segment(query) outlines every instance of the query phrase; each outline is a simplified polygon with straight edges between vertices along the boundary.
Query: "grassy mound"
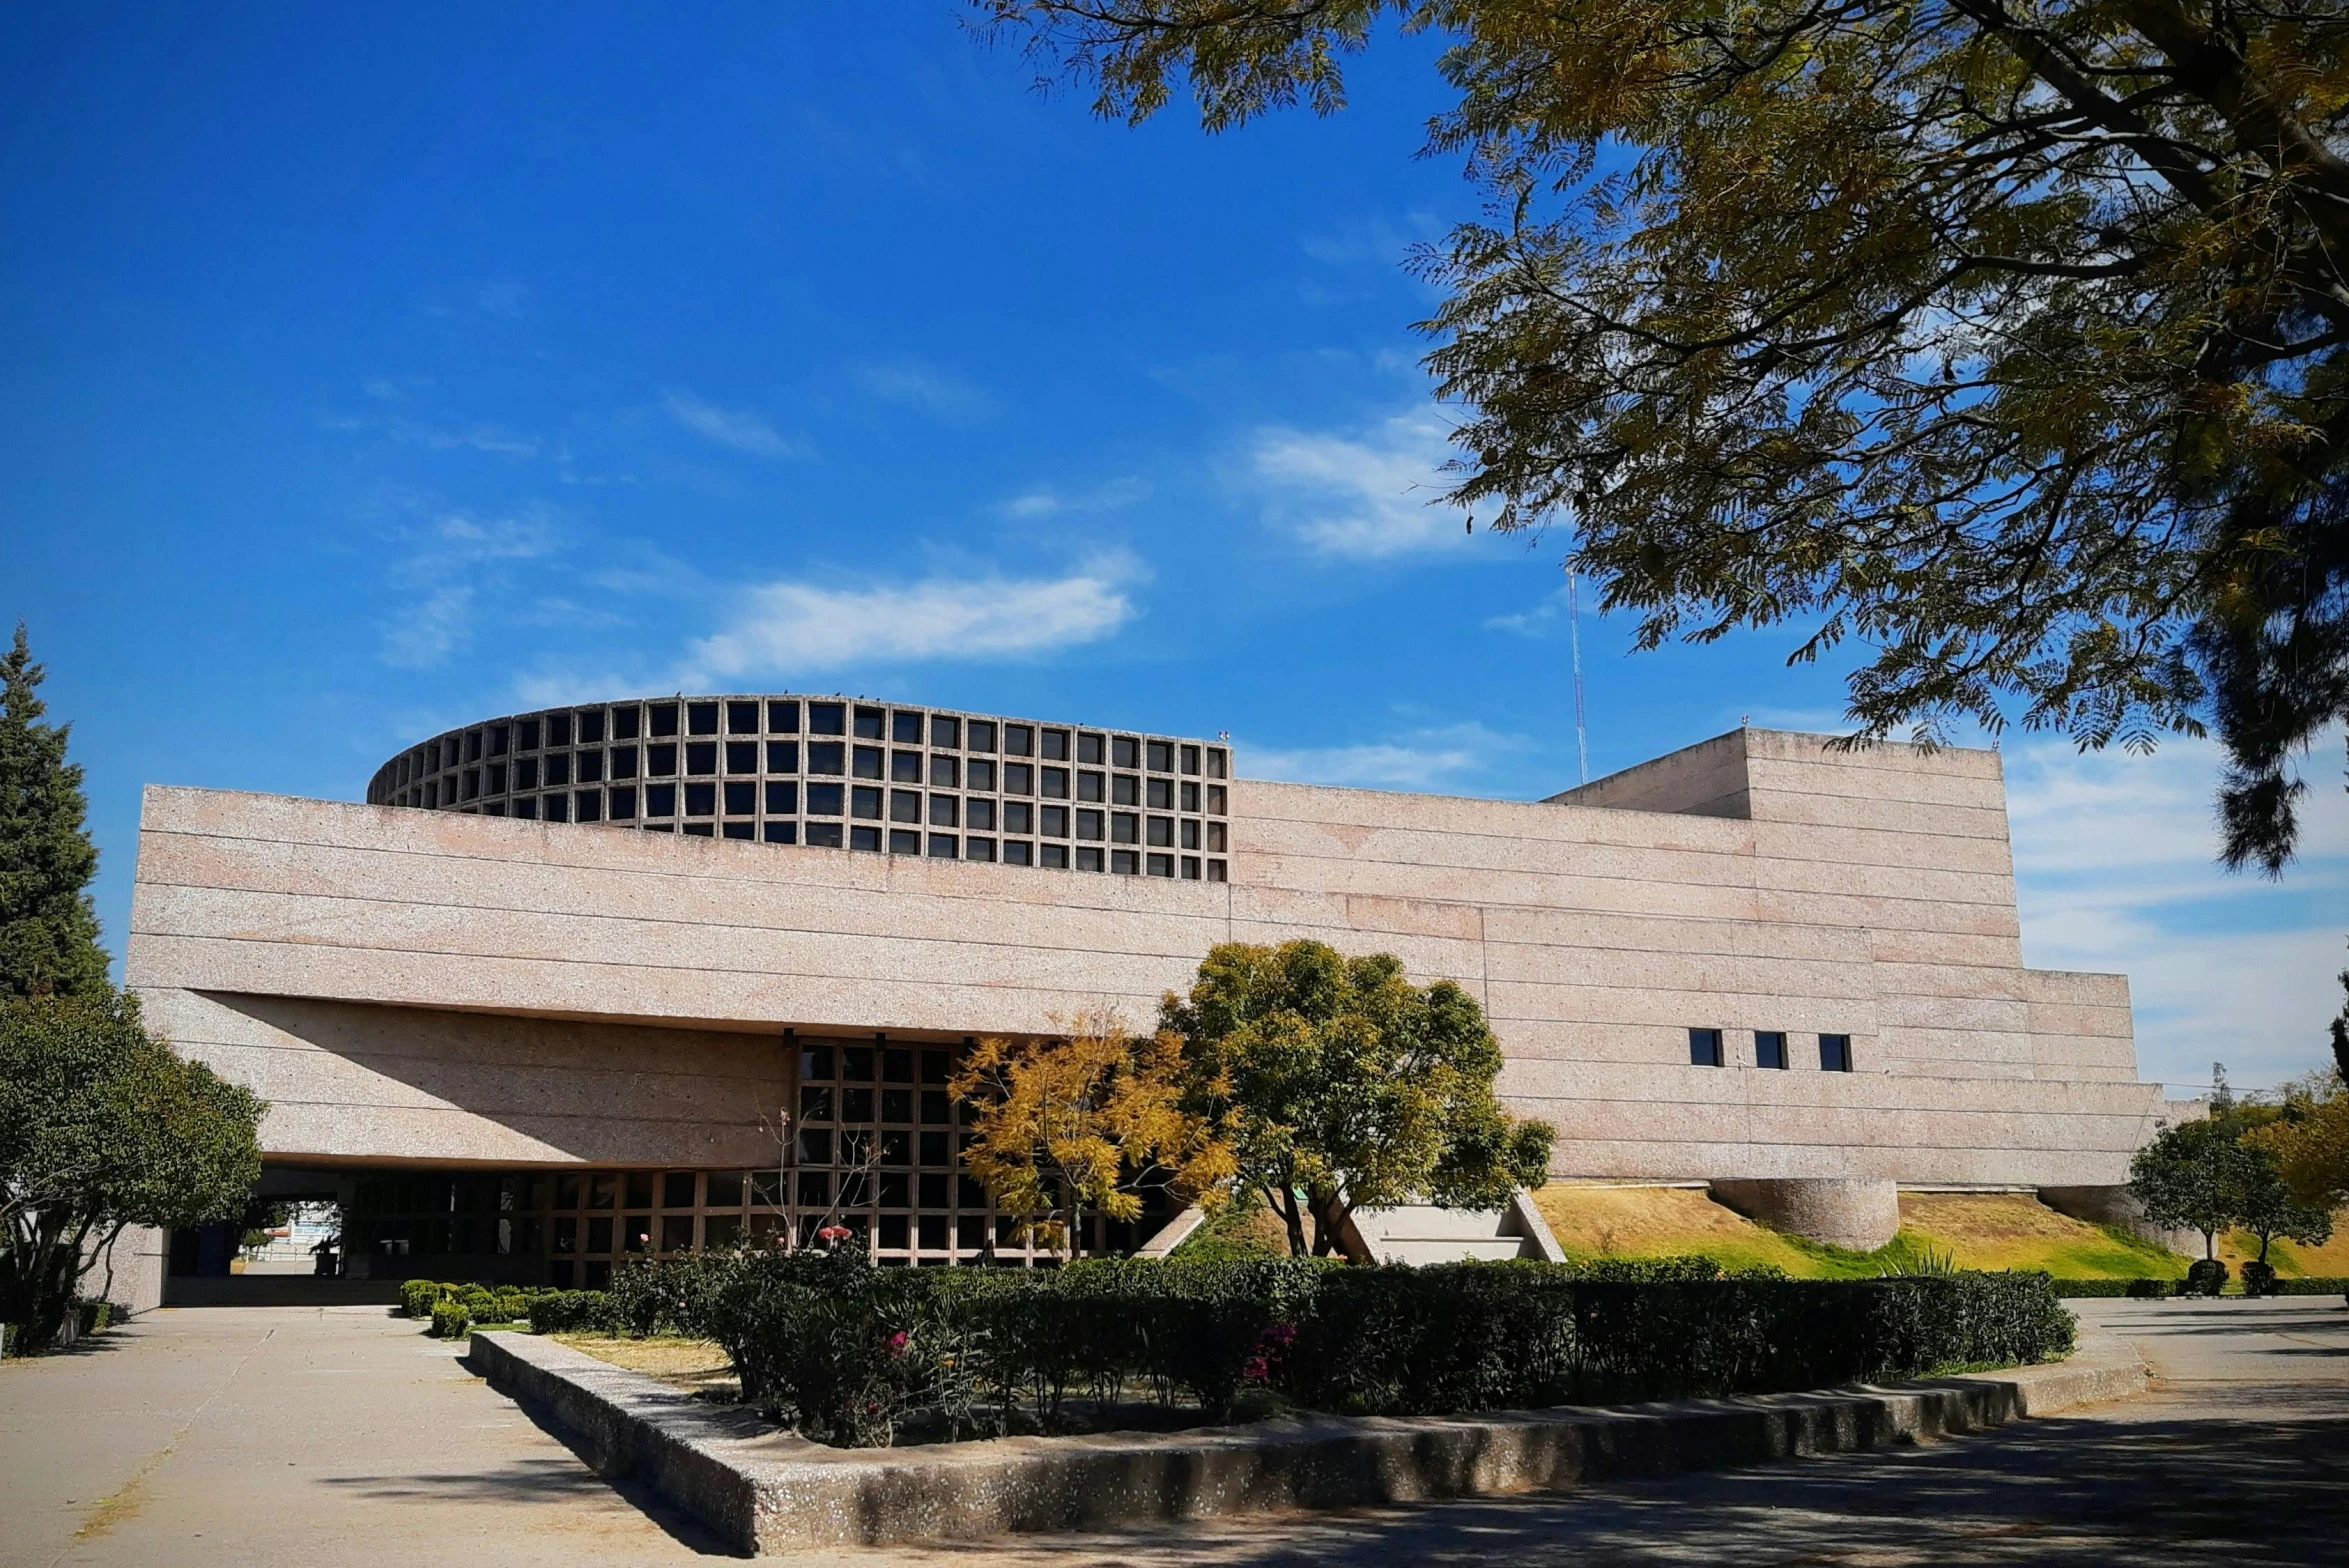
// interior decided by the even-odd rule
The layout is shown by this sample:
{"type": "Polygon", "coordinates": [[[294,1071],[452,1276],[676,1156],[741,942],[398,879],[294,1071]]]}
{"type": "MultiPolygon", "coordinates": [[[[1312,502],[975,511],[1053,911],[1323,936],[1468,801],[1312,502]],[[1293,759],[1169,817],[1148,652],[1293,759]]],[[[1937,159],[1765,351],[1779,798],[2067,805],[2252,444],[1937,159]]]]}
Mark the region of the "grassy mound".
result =
{"type": "Polygon", "coordinates": [[[1568,1256],[1575,1259],[1704,1256],[1730,1268],[1772,1264],[1797,1277],[1824,1277],[1826,1272],[1804,1245],[1758,1224],[1715,1202],[1701,1189],[1654,1187],[1605,1187],[1553,1182],[1533,1193],[1534,1204],[1568,1256]]]}
{"type": "Polygon", "coordinates": [[[2176,1278],[2184,1276],[2186,1260],[2123,1229],[2090,1224],[2056,1212],[2027,1193],[1903,1193],[1900,1198],[1903,1233],[1935,1251],[1946,1253],[1961,1268],[1991,1270],[2038,1269],[2060,1278],[2176,1278]]]}

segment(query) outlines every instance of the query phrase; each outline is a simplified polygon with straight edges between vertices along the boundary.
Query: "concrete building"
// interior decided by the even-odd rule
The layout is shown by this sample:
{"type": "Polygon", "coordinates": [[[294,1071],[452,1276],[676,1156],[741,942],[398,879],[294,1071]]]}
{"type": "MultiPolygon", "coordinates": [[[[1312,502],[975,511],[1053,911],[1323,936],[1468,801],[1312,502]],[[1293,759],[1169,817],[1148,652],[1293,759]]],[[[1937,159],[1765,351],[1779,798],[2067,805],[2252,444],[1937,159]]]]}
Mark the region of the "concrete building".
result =
{"type": "MultiPolygon", "coordinates": [[[[954,1162],[956,1127],[943,1087],[955,1050],[978,1035],[1034,1035],[1102,1006],[1141,1026],[1213,943],[1315,937],[1350,952],[1394,951],[1418,980],[1452,977],[1479,997],[1505,1050],[1504,1098],[1556,1124],[1555,1176],[1704,1182],[1761,1217],[1851,1243],[1889,1236],[1896,1185],[2031,1188],[2075,1212],[2103,1213],[2162,1108],[2159,1087],[2137,1082],[2125,979],[2024,968],[1997,755],[1891,745],[1846,753],[1818,737],[1743,729],[1537,803],[1401,794],[1240,779],[1217,743],[834,698],[736,696],[595,705],[485,721],[409,748],[376,773],[364,805],[155,786],[146,792],[127,970],[156,1028],[266,1098],[270,1190],[345,1203],[354,1269],[596,1283],[623,1258],[848,1217],[886,1259],[933,1264],[1020,1253],[954,1162]]],[[[1090,1244],[1134,1246],[1150,1223],[1090,1244]]],[[[175,1267],[203,1266],[183,1237],[175,1267]]]]}

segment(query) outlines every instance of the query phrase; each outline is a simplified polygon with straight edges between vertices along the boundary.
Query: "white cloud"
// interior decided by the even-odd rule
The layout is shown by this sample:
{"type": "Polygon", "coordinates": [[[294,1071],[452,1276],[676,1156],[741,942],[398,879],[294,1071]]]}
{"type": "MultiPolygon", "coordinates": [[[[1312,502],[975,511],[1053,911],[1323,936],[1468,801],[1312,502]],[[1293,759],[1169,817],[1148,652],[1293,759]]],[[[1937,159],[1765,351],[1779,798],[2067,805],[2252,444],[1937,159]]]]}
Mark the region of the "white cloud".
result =
{"type": "Polygon", "coordinates": [[[1394,416],[1360,438],[1274,426],[1257,432],[1250,444],[1251,478],[1267,492],[1267,515],[1323,554],[1375,560],[1405,553],[1456,548],[1470,542],[1463,511],[1438,501],[1448,486],[1439,468],[1447,456],[1448,428],[1431,410],[1394,416]]]}
{"type": "Polygon", "coordinates": [[[460,513],[445,515],[428,527],[407,535],[409,553],[391,568],[389,579],[415,596],[396,610],[381,634],[380,655],[385,663],[402,668],[426,668],[439,664],[470,642],[478,593],[503,586],[507,564],[551,555],[563,547],[559,533],[545,512],[533,509],[516,515],[483,519],[460,513]]]}
{"type": "Polygon", "coordinates": [[[888,364],[863,367],[854,373],[857,383],[869,394],[882,400],[906,406],[946,424],[977,423],[995,413],[995,401],[986,392],[946,371],[911,359],[888,364]]]}
{"type": "Polygon", "coordinates": [[[2010,815],[2027,959],[2035,966],[2126,973],[2131,981],[2141,1074],[2183,1087],[2207,1082],[2211,1061],[2225,1061],[2238,1086],[2265,1086],[2320,1064],[2326,1057],[2325,1023],[2342,1003],[2336,973],[2349,963],[2343,942],[2349,899],[2349,803],[2340,786],[2337,733],[2306,760],[2301,854],[2280,883],[2219,869],[2213,800],[2220,769],[2220,750],[2208,741],[2172,740],[2149,758],[2114,752],[2081,756],[2063,742],[2035,742],[2005,752],[2010,815]]]}
{"type": "Polygon", "coordinates": [[[1147,498],[1151,489],[1145,481],[1134,477],[1121,477],[1080,491],[1064,492],[1048,485],[1037,486],[994,506],[999,515],[1015,520],[1032,520],[1058,516],[1109,512],[1133,505],[1147,498]]]}
{"type": "MultiPolygon", "coordinates": [[[[375,432],[396,443],[434,451],[473,450],[488,454],[526,458],[538,455],[538,441],[487,421],[458,425],[433,424],[402,417],[333,417],[322,421],[327,429],[348,432],[375,432]]],[[[368,395],[381,397],[372,383],[368,395]]]]}
{"type": "Polygon", "coordinates": [[[671,416],[684,428],[716,444],[759,457],[776,460],[803,458],[808,455],[805,446],[780,434],[768,421],[752,411],[725,409],[704,401],[688,391],[672,388],[663,390],[662,399],[671,416]]]}
{"type": "Polygon", "coordinates": [[[1521,750],[1526,743],[1520,738],[1496,732],[1476,722],[1407,732],[1385,740],[1340,747],[1273,750],[1237,745],[1235,763],[1244,776],[1308,783],[1420,791],[1459,786],[1461,779],[1491,768],[1500,755],[1521,750]]]}
{"type": "Polygon", "coordinates": [[[1138,573],[1135,562],[1106,557],[1058,578],[1016,579],[997,576],[935,577],[911,584],[845,588],[790,581],[772,582],[747,592],[728,626],[690,646],[690,675],[776,676],[851,665],[1016,659],[1101,640],[1113,634],[1137,613],[1124,587],[1138,573]]]}

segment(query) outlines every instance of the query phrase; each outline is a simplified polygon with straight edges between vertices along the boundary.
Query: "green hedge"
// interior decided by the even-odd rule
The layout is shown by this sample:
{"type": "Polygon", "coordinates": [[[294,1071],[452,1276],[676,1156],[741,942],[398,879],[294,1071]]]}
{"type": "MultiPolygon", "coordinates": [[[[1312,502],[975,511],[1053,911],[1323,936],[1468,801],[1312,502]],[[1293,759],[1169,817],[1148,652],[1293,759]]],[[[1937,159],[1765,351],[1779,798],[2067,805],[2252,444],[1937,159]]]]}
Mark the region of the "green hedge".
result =
{"type": "Polygon", "coordinates": [[[505,1325],[527,1320],[537,1332],[580,1330],[619,1332],[621,1325],[610,1296],[601,1291],[579,1291],[410,1279],[401,1285],[402,1310],[410,1319],[432,1319],[437,1334],[443,1323],[454,1320],[439,1309],[453,1304],[464,1309],[467,1325],[505,1325]]]}
{"type": "Polygon", "coordinates": [[[1731,1276],[1706,1259],[1599,1268],[1524,1262],[1356,1268],[1311,1259],[1091,1260],[1054,1271],[878,1269],[858,1254],[743,1250],[624,1269],[614,1282],[615,1309],[630,1328],[668,1327],[717,1340],[733,1361],[746,1397],[820,1440],[851,1446],[889,1442],[900,1419],[927,1409],[953,1432],[1002,1431],[1015,1404],[1051,1427],[1066,1396],[1081,1389],[1103,1399],[1137,1383],[1169,1404],[1184,1396],[1219,1418],[1251,1387],[1296,1406],[1345,1413],[1413,1414],[1786,1390],[2052,1359],[2072,1348],[2073,1325],[2045,1274],[1955,1274],[1847,1281],[1789,1280],[1771,1270],[1731,1276]]]}
{"type": "MultiPolygon", "coordinates": [[[[2053,1282],[2055,1292],[2059,1297],[2071,1299],[2127,1297],[2158,1299],[2200,1294],[2186,1289],[2183,1281],[2140,1278],[2136,1279],[2058,1279],[2053,1282]]],[[[2349,1277],[2278,1277],[2271,1281],[2265,1294],[2284,1296],[2349,1295],[2349,1277]]]]}

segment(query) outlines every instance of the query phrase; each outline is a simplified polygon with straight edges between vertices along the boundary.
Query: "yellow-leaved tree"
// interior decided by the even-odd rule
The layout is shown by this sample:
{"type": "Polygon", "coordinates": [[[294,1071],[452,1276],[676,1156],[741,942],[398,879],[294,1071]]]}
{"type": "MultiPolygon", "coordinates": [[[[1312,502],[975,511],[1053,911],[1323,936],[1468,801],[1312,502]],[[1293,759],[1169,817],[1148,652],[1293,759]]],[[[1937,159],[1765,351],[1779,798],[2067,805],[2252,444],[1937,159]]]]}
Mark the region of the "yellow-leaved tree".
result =
{"type": "Polygon", "coordinates": [[[1140,1218],[1146,1192],[1163,1188],[1176,1206],[1217,1200],[1234,1172],[1234,1152],[1207,1117],[1184,1108],[1183,1041],[1167,1031],[1139,1037],[1102,1012],[1076,1018],[1064,1036],[1031,1040],[981,1039],[949,1085],[970,1108],[973,1137],[963,1154],[963,1167],[989,1190],[999,1212],[1017,1218],[1021,1234],[1047,1247],[1077,1249],[1088,1213],[1115,1222],[1140,1218]]]}

